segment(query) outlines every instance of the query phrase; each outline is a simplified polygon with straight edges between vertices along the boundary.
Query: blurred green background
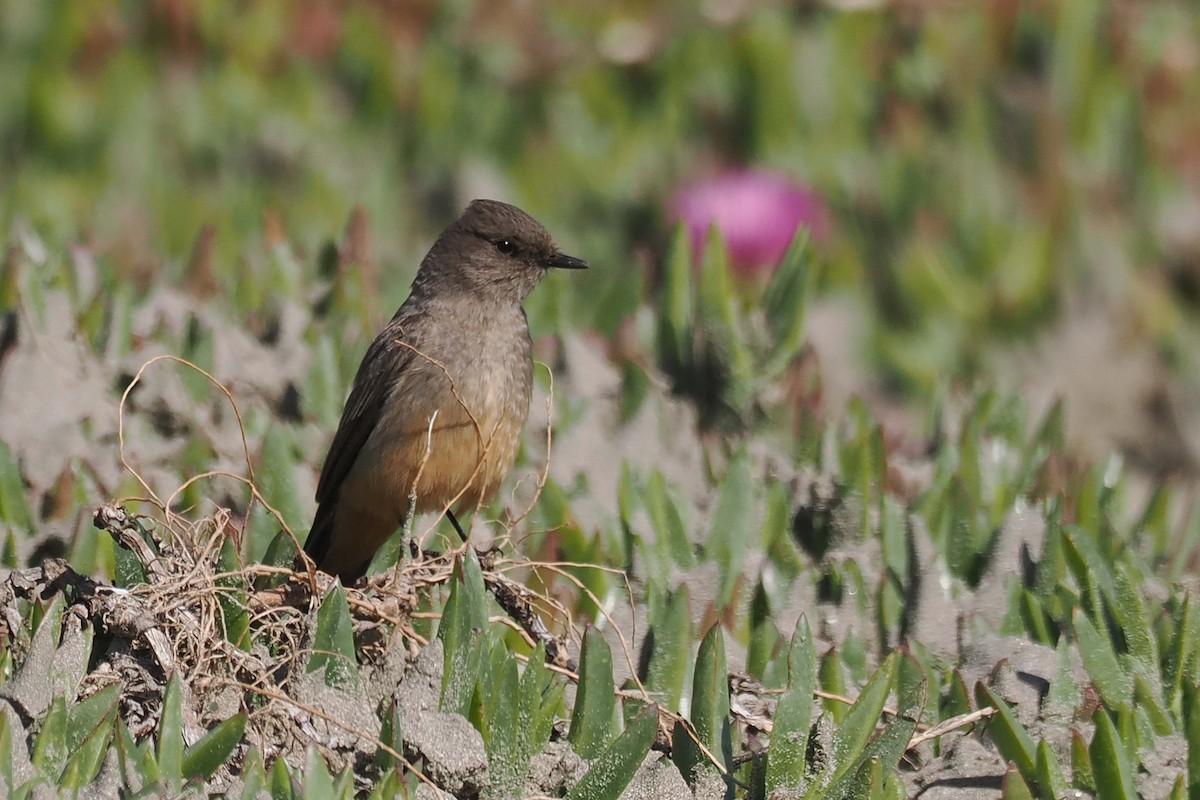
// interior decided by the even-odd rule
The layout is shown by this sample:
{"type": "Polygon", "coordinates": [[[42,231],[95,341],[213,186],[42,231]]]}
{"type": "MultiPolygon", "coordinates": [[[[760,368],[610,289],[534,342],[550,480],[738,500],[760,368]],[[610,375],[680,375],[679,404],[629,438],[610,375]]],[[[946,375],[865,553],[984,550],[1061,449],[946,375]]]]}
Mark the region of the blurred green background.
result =
{"type": "Polygon", "coordinates": [[[47,242],[72,243],[97,257],[102,291],[120,282],[138,291],[186,277],[228,301],[229,315],[252,317],[274,298],[307,298],[325,245],[340,238],[354,208],[362,206],[372,271],[366,278],[367,330],[402,299],[416,264],[434,235],[472,196],[499,196],[527,209],[595,268],[535,294],[530,303],[535,332],[593,328],[610,337],[645,303],[653,305],[671,225],[670,197],[682,184],[735,167],[766,168],[809,187],[826,204],[830,225],[820,245],[820,295],[850,299],[863,337],[852,354],[887,392],[927,399],[949,384],[989,376],[991,352],[1030,341],[1072,307],[1103,307],[1117,332],[1186,384],[1200,371],[1192,354],[1200,282],[1200,11],[1189,2],[784,3],[713,0],[706,2],[335,2],[156,0],[145,2],[5,2],[0,10],[0,231],[32,231],[47,242]]]}

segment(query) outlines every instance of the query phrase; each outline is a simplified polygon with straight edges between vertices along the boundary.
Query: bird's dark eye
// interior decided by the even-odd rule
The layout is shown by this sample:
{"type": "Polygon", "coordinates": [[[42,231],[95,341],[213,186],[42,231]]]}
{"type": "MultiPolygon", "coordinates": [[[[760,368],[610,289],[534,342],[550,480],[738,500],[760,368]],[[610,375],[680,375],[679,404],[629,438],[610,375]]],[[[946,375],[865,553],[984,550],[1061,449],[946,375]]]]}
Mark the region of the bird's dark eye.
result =
{"type": "Polygon", "coordinates": [[[509,239],[503,239],[496,242],[496,246],[499,252],[505,255],[511,255],[516,252],[517,248],[513,241],[509,239]]]}

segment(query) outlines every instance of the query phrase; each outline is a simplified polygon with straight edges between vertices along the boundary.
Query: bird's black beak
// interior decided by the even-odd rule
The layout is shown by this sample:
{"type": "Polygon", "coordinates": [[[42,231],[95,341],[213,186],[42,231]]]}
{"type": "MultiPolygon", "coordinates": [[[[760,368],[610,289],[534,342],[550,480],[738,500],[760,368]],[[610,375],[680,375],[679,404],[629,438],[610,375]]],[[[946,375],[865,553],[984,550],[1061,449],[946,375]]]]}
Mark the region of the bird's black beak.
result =
{"type": "Polygon", "coordinates": [[[545,261],[546,268],[575,269],[587,269],[588,265],[585,261],[562,253],[555,253],[545,261]]]}

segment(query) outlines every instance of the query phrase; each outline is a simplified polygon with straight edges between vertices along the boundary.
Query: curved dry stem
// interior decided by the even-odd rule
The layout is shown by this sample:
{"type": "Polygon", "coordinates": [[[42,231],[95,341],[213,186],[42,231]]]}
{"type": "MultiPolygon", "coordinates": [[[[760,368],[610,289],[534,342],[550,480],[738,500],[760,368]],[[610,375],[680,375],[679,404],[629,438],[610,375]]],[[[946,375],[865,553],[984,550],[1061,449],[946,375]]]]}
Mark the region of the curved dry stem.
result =
{"type": "Polygon", "coordinates": [[[148,368],[159,361],[170,361],[194,370],[219,389],[229,402],[237,421],[248,473],[252,482],[254,478],[253,466],[244,428],[243,418],[232,392],[210,373],[193,363],[180,357],[168,354],[153,357],[142,364],[131,381],[122,394],[118,409],[118,432],[119,458],[123,468],[130,472],[151,497],[157,499],[157,495],[145,480],[129,462],[126,456],[124,433],[126,404],[132,391],[141,380],[143,375],[148,368]]]}

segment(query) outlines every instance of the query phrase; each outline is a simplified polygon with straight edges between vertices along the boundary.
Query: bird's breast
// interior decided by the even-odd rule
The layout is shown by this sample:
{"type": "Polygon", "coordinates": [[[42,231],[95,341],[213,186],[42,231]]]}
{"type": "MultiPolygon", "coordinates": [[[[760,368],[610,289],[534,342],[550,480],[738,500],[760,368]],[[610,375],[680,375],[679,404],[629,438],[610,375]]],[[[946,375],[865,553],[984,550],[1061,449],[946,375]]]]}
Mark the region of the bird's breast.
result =
{"type": "Polygon", "coordinates": [[[532,381],[531,343],[523,313],[515,319],[463,319],[421,342],[414,342],[415,357],[393,386],[372,444],[380,449],[378,461],[394,496],[404,499],[416,483],[419,510],[429,510],[452,503],[463,506],[485,502],[497,489],[514,461],[528,414],[532,381]]]}

